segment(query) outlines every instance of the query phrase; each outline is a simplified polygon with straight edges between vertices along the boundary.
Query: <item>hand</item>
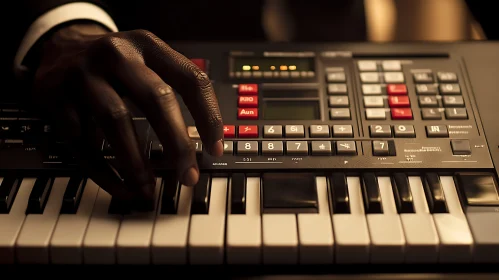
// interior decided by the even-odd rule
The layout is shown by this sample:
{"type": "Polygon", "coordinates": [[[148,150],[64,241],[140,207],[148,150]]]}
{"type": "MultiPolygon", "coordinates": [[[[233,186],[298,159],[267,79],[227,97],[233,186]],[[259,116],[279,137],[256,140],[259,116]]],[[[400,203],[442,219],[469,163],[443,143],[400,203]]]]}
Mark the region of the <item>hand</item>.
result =
{"type": "Polygon", "coordinates": [[[190,186],[197,182],[199,175],[193,143],[188,136],[179,105],[172,88],[181,95],[194,119],[204,145],[211,155],[220,156],[223,152],[223,124],[216,97],[209,78],[193,63],[150,32],[141,30],[112,33],[94,24],[77,24],[58,30],[45,42],[40,57],[40,62],[34,77],[33,100],[38,108],[55,122],[58,130],[64,132],[64,138],[93,181],[112,195],[125,199],[151,202],[156,180],[139,144],[130,113],[123,99],[128,98],[144,113],[163,146],[171,149],[171,161],[176,163],[178,177],[181,183],[190,186]],[[104,134],[122,168],[121,179],[100,153],[101,143],[95,143],[96,133],[100,130],[104,134]]]}

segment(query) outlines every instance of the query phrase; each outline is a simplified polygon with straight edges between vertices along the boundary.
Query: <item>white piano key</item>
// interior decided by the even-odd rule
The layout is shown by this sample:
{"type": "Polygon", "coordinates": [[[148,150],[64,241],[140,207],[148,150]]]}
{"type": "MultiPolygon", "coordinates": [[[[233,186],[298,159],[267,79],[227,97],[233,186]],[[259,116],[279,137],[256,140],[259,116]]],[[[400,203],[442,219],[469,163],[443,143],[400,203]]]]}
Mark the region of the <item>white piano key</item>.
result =
{"type": "Polygon", "coordinates": [[[472,261],[472,252],[473,240],[470,229],[460,203],[454,182],[453,177],[449,176],[441,176],[440,178],[449,213],[437,213],[433,214],[435,223],[441,242],[439,260],[442,263],[466,263],[472,261]]]}
{"type": "Polygon", "coordinates": [[[24,178],[20,186],[10,211],[8,214],[0,214],[0,264],[11,264],[15,263],[15,243],[20,232],[26,216],[25,212],[28,204],[28,200],[36,179],[34,178],[24,178]]]}
{"type": "Polygon", "coordinates": [[[116,240],[121,222],[122,215],[113,214],[109,214],[108,211],[111,201],[111,195],[102,189],[99,189],[92,213],[83,242],[83,260],[85,264],[115,264],[116,260],[116,240]]]}
{"type": "Polygon", "coordinates": [[[224,260],[225,223],[228,179],[213,177],[211,184],[209,210],[208,214],[195,214],[191,216],[189,234],[189,259],[191,264],[222,264],[224,260]]]}
{"type": "Polygon", "coordinates": [[[117,264],[151,264],[151,242],[154,224],[156,217],[156,208],[158,204],[159,193],[161,188],[161,179],[157,177],[154,195],[155,207],[154,211],[133,213],[124,215],[121,224],[117,238],[116,247],[117,245],[117,264]]]}
{"type": "Polygon", "coordinates": [[[187,264],[187,251],[188,245],[187,243],[189,231],[190,212],[193,190],[194,188],[182,185],[180,190],[177,210],[177,214],[157,214],[152,239],[152,262],[155,264],[187,264]]]}
{"type": "Polygon", "coordinates": [[[26,218],[16,243],[16,255],[18,263],[43,264],[47,264],[50,262],[49,255],[49,245],[53,231],[56,225],[61,207],[64,193],[69,182],[69,178],[64,177],[54,178],[53,185],[46,205],[42,214],[28,214],[26,218]]]}
{"type": "MultiPolygon", "coordinates": [[[[226,242],[227,262],[230,264],[257,264],[261,263],[261,248],[262,244],[261,229],[260,192],[260,177],[248,177],[246,184],[246,210],[245,214],[228,214],[227,221],[227,238],[226,242]]],[[[230,203],[228,203],[228,213],[230,213],[230,203]]]]}
{"type": "Polygon", "coordinates": [[[408,263],[434,263],[438,261],[438,255],[439,237],[432,216],[429,211],[421,179],[419,176],[408,176],[410,190],[413,198],[414,212],[416,213],[402,213],[400,216],[404,230],[406,241],[406,252],[405,261],[408,263]]]}
{"type": "Polygon", "coordinates": [[[482,209],[467,213],[468,222],[474,239],[473,262],[480,263],[499,263],[499,212],[499,208],[496,207],[494,210],[490,209],[489,211],[498,211],[498,212],[486,212],[482,209]]]}
{"type": "Polygon", "coordinates": [[[350,201],[350,214],[337,214],[333,213],[332,220],[336,249],[335,255],[337,263],[369,263],[370,247],[370,237],[367,224],[363,202],[362,198],[360,181],[359,177],[347,177],[348,188],[350,201]]]}
{"type": "Polygon", "coordinates": [[[331,217],[329,207],[327,181],[326,177],[317,177],[316,180],[317,187],[318,205],[319,210],[317,214],[298,214],[298,221],[299,251],[299,261],[303,264],[330,264],[334,262],[333,245],[333,235],[331,217]]]}
{"type": "Polygon", "coordinates": [[[371,239],[371,263],[400,263],[404,262],[404,255],[405,239],[400,219],[396,208],[390,177],[386,177],[378,177],[378,182],[382,205],[383,213],[377,213],[367,214],[367,221],[371,239]]]}
{"type": "Polygon", "coordinates": [[[296,216],[295,214],[263,214],[262,219],[263,243],[263,264],[298,264],[298,254],[299,250],[298,245],[298,234],[296,216]]]}
{"type": "Polygon", "coordinates": [[[50,242],[50,252],[51,262],[55,264],[81,264],[83,261],[83,252],[82,247],[85,234],[92,212],[92,211],[99,188],[93,181],[87,180],[76,214],[60,214],[59,218],[50,242]]]}

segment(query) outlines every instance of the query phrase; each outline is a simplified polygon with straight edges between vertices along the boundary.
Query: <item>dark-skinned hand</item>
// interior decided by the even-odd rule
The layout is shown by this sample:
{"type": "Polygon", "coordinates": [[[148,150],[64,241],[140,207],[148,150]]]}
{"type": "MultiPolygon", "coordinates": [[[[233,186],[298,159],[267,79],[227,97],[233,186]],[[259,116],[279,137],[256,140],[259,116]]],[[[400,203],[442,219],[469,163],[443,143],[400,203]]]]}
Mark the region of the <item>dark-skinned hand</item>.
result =
{"type": "Polygon", "coordinates": [[[130,112],[123,99],[130,99],[145,115],[163,146],[171,148],[170,160],[175,163],[180,182],[191,187],[198,181],[199,175],[194,146],[187,133],[186,128],[174,90],[180,95],[194,119],[204,145],[212,156],[220,156],[223,152],[223,124],[216,97],[209,78],[193,63],[150,32],[140,30],[112,33],[95,24],[74,24],[55,31],[42,45],[39,64],[35,72],[32,99],[38,110],[55,122],[58,131],[63,133],[64,139],[91,179],[113,196],[129,201],[136,201],[151,207],[156,179],[139,144],[130,112]],[[102,155],[100,142],[95,142],[97,131],[101,131],[110,144],[121,167],[119,175],[102,155]]]}

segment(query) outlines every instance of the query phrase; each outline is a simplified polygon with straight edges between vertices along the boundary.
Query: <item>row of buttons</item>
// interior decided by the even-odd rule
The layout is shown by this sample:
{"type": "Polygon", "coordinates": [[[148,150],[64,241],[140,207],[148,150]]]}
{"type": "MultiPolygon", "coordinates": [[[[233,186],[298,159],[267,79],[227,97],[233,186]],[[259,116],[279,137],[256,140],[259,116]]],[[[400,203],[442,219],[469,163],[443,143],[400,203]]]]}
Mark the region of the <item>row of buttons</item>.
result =
{"type": "Polygon", "coordinates": [[[347,78],[343,68],[328,68],[326,76],[327,86],[327,93],[330,95],[335,95],[329,97],[328,104],[330,108],[330,120],[351,120],[350,101],[348,94],[348,90],[346,82],[347,78]]]}
{"type": "Polygon", "coordinates": [[[287,154],[288,155],[300,155],[305,156],[310,154],[313,155],[357,155],[356,141],[272,141],[224,141],[224,154],[234,154],[234,150],[237,155],[272,155],[274,156],[287,154]]]}
{"type": "Polygon", "coordinates": [[[231,78],[268,78],[315,78],[315,71],[282,71],[278,70],[276,71],[247,71],[243,72],[239,71],[230,73],[231,78]]]}
{"type": "MultiPolygon", "coordinates": [[[[435,81],[433,72],[428,70],[419,70],[415,69],[417,70],[413,70],[413,79],[415,83],[434,83],[434,80],[435,81]]],[[[456,83],[458,82],[458,78],[456,73],[439,71],[438,73],[437,71],[437,79],[439,83],[456,83]]]]}
{"type": "Polygon", "coordinates": [[[240,84],[238,87],[238,119],[249,120],[254,120],[258,119],[258,84],[240,84]]]}

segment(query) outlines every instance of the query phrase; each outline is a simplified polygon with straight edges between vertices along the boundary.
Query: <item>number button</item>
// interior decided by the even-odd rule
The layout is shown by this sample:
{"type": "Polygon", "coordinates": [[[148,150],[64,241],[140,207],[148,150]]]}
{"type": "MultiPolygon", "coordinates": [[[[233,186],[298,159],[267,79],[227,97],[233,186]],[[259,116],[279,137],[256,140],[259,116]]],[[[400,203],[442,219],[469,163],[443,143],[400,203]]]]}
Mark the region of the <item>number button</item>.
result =
{"type": "Polygon", "coordinates": [[[437,73],[438,81],[442,83],[449,82],[457,82],[458,80],[457,74],[452,72],[439,72],[437,73]]]}
{"type": "Polygon", "coordinates": [[[282,126],[280,125],[265,125],[264,128],[264,137],[267,138],[281,138],[283,133],[282,130],[282,126]]]}
{"type": "Polygon", "coordinates": [[[439,88],[439,90],[442,95],[447,94],[460,94],[461,92],[459,84],[441,84],[439,88]]]}
{"type": "Polygon", "coordinates": [[[308,155],[308,145],[306,141],[287,141],[286,144],[286,150],[287,154],[292,155],[308,155]]]}
{"type": "Polygon", "coordinates": [[[438,93],[438,89],[436,85],[432,84],[427,85],[425,84],[420,84],[416,85],[416,90],[417,94],[424,95],[435,95],[438,93]]]}
{"type": "Polygon", "coordinates": [[[388,141],[373,141],[373,155],[376,156],[386,156],[390,155],[388,141]]]}
{"type": "Polygon", "coordinates": [[[419,102],[419,106],[422,107],[438,107],[438,101],[436,97],[434,96],[419,96],[418,100],[419,102]]]}
{"type": "Polygon", "coordinates": [[[446,108],[445,111],[445,115],[447,119],[466,119],[468,118],[467,111],[465,108],[446,108]]]}
{"type": "Polygon", "coordinates": [[[441,112],[437,109],[430,108],[432,109],[426,108],[428,109],[422,109],[421,113],[422,115],[422,119],[425,120],[439,120],[443,117],[442,116],[441,112]]]}
{"type": "Polygon", "coordinates": [[[414,126],[410,125],[395,125],[394,128],[395,137],[402,137],[409,138],[413,138],[416,136],[414,126]]]}
{"type": "Polygon", "coordinates": [[[304,126],[302,125],[286,125],[285,128],[285,133],[286,137],[304,137],[305,135],[304,130],[304,126]]]}
{"type": "Polygon", "coordinates": [[[434,81],[432,73],[426,72],[421,72],[419,73],[415,73],[413,74],[413,78],[416,83],[431,83],[434,81]]]}
{"type": "Polygon", "coordinates": [[[196,153],[202,153],[203,149],[203,145],[201,140],[194,140],[195,149],[196,153]]]}
{"type": "Polygon", "coordinates": [[[281,141],[263,141],[262,144],[262,154],[265,155],[281,155],[284,153],[283,148],[283,142],[281,141]]]}
{"type": "Polygon", "coordinates": [[[329,126],[327,125],[311,125],[310,128],[310,137],[317,138],[325,138],[329,137],[329,126]]]}
{"type": "Polygon", "coordinates": [[[258,142],[256,141],[240,141],[238,142],[237,143],[237,152],[238,154],[249,155],[258,155],[258,150],[259,152],[258,146],[258,142]]]}
{"type": "Polygon", "coordinates": [[[391,137],[392,135],[391,126],[389,125],[370,125],[369,130],[370,128],[370,133],[371,137],[391,137]]]}
{"type": "Polygon", "coordinates": [[[459,96],[443,96],[443,103],[444,107],[464,107],[464,100],[462,96],[458,95],[459,96]]]}

